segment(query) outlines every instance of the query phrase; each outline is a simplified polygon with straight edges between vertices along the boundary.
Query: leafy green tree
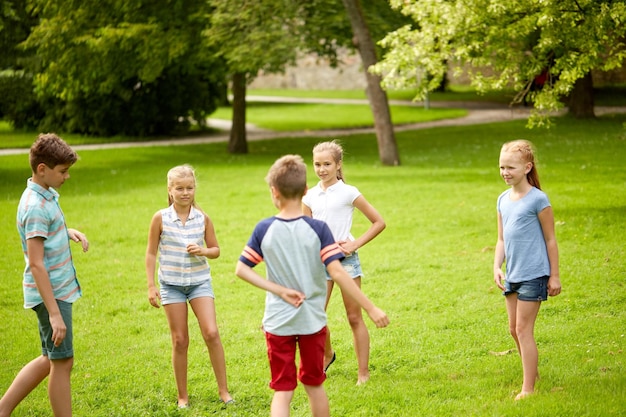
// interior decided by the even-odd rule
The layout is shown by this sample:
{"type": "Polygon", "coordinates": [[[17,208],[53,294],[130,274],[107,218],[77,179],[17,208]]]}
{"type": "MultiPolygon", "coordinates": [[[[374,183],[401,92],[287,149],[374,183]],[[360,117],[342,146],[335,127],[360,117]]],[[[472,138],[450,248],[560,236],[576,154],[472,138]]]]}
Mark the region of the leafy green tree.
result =
{"type": "Polygon", "coordinates": [[[568,102],[570,112],[579,118],[593,116],[591,70],[610,70],[621,66],[626,56],[625,38],[626,32],[626,3],[622,1],[598,0],[522,0],[511,2],[492,0],[419,0],[391,0],[391,5],[413,19],[414,24],[405,26],[389,34],[381,43],[388,51],[383,59],[373,70],[384,77],[384,86],[400,88],[418,86],[419,98],[439,84],[447,69],[446,62],[457,64],[457,68],[467,68],[472,84],[480,91],[513,87],[518,93],[514,102],[519,102],[528,95],[534,103],[534,109],[529,122],[530,126],[546,123],[548,113],[563,107],[563,101],[568,102]],[[545,76],[545,82],[541,89],[533,90],[536,76],[545,76]]]}
{"type": "Polygon", "coordinates": [[[399,165],[400,162],[387,95],[381,86],[381,79],[379,75],[371,73],[368,69],[378,62],[375,46],[363,13],[359,0],[343,0],[355,37],[356,45],[364,65],[367,84],[367,94],[373,114],[374,122],[378,145],[379,155],[382,163],[386,165],[399,165]]]}
{"type": "Polygon", "coordinates": [[[29,7],[26,0],[1,0],[0,5],[0,52],[0,117],[11,121],[15,127],[20,128],[36,125],[41,118],[43,112],[33,91],[33,79],[32,74],[24,69],[27,64],[32,62],[34,57],[19,46],[28,36],[38,21],[37,17],[29,7]]]}
{"type": "Polygon", "coordinates": [[[210,7],[205,0],[148,0],[33,0],[34,7],[41,20],[25,42],[25,46],[37,56],[39,68],[33,68],[38,95],[44,99],[53,99],[54,109],[46,109],[45,125],[85,133],[110,135],[120,133],[135,135],[169,134],[189,124],[191,118],[202,124],[216,107],[224,77],[222,63],[201,47],[202,33],[206,28],[210,7]]]}
{"type": "Polygon", "coordinates": [[[205,41],[209,49],[215,50],[215,55],[225,62],[231,79],[233,95],[233,108],[232,125],[228,147],[230,153],[248,153],[245,122],[247,86],[260,71],[273,72],[283,71],[286,65],[294,62],[300,42],[299,34],[302,23],[299,19],[299,2],[288,0],[208,0],[213,9],[210,15],[210,26],[204,33],[205,41]]]}

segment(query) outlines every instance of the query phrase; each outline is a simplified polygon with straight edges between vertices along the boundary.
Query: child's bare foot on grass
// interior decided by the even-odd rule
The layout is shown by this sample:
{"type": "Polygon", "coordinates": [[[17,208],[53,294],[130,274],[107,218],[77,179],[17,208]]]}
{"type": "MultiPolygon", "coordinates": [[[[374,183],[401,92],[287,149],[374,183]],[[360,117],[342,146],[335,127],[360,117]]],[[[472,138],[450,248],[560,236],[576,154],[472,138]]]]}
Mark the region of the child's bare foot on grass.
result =
{"type": "Polygon", "coordinates": [[[515,397],[515,401],[517,401],[525,398],[534,394],[534,392],[530,391],[522,391],[515,397]]]}
{"type": "Polygon", "coordinates": [[[370,378],[370,374],[369,373],[366,375],[359,375],[358,377],[357,384],[355,385],[359,386],[364,384],[368,382],[370,378]]]}

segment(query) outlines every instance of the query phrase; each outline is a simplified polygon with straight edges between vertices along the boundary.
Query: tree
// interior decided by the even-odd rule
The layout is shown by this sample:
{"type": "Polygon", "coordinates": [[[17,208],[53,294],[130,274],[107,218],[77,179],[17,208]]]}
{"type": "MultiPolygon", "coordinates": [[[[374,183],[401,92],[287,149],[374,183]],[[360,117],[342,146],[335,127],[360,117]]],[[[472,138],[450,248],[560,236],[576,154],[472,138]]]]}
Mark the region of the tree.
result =
{"type": "Polygon", "coordinates": [[[297,2],[286,0],[210,0],[213,10],[210,16],[210,27],[204,33],[204,42],[215,51],[215,55],[225,62],[231,78],[233,94],[233,114],[228,149],[231,153],[248,153],[246,133],[246,92],[247,86],[259,71],[275,72],[282,71],[288,63],[294,62],[300,41],[298,35],[301,22],[298,18],[297,2]]]}
{"type": "Polygon", "coordinates": [[[380,83],[381,77],[368,71],[369,68],[377,63],[377,59],[375,46],[366,23],[358,0],[343,0],[355,36],[356,44],[364,66],[367,83],[367,94],[374,119],[374,124],[377,138],[379,154],[381,161],[384,165],[399,165],[400,163],[387,96],[380,83]]]}
{"type": "Polygon", "coordinates": [[[211,58],[212,54],[200,48],[202,31],[206,29],[209,7],[205,0],[182,0],[174,2],[166,0],[86,0],[82,1],[62,0],[33,0],[34,10],[41,19],[24,44],[37,58],[36,66],[30,66],[40,99],[47,102],[45,124],[52,128],[92,134],[109,135],[120,133],[131,135],[170,134],[189,125],[191,118],[202,124],[210,113],[216,109],[224,76],[221,62],[211,58]]]}
{"type": "Polygon", "coordinates": [[[513,102],[519,102],[526,94],[535,102],[528,126],[540,125],[546,122],[550,112],[563,107],[563,101],[569,98],[570,112],[578,117],[593,116],[593,100],[590,96],[592,70],[609,70],[620,67],[626,57],[626,5],[623,1],[595,0],[520,0],[512,3],[493,0],[475,0],[470,2],[463,0],[391,0],[391,4],[414,21],[413,25],[407,25],[388,35],[381,44],[389,49],[384,58],[373,70],[383,76],[384,87],[401,88],[418,85],[419,98],[439,84],[447,69],[445,62],[456,63],[458,68],[466,68],[473,86],[482,91],[512,86],[518,94],[513,102]],[[541,89],[532,92],[533,81],[543,73],[546,79],[541,89]],[[418,71],[424,71],[429,77],[418,77],[418,71]]]}

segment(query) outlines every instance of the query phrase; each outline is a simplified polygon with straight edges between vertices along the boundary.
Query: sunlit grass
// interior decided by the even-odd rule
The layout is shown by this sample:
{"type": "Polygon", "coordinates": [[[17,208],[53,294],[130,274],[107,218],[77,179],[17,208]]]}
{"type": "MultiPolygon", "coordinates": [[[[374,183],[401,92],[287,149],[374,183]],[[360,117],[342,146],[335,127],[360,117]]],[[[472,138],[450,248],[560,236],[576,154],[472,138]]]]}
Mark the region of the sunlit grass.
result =
{"type": "MultiPolygon", "coordinates": [[[[626,249],[623,236],[626,224],[625,116],[583,122],[560,118],[551,130],[525,130],[525,121],[402,132],[396,135],[402,163],[398,168],[380,165],[374,134],[343,137],[346,154],[344,166],[347,182],[356,185],[387,220],[387,230],[360,251],[364,270],[363,289],[392,319],[387,329],[370,328],[372,381],[357,388],[352,336],[338,294],[334,295],[328,312],[338,357],[325,384],[334,416],[614,416],[626,413],[626,370],[624,362],[626,311],[626,249]],[[535,396],[518,403],[512,399],[521,386],[521,365],[517,354],[493,355],[515,347],[508,333],[504,301],[492,281],[493,248],[496,238],[495,199],[506,187],[498,174],[497,159],[501,143],[521,136],[537,144],[541,182],[554,207],[564,292],[542,305],[536,327],[541,377],[535,396]]],[[[60,192],[67,223],[87,233],[92,247],[85,255],[72,246],[84,297],[75,304],[75,364],[73,380],[74,415],[96,417],[175,416],[175,387],[170,365],[170,341],[164,312],[148,306],[143,258],[151,214],[166,204],[165,174],[170,167],[184,162],[196,166],[198,175],[198,204],[211,215],[223,254],[211,263],[219,326],[226,352],[230,389],[238,404],[225,410],[217,399],[216,383],[195,320],[190,320],[189,386],[192,406],[184,415],[267,416],[272,395],[264,339],[259,328],[265,294],[233,276],[235,263],[257,220],[275,213],[263,178],[272,162],[285,152],[302,154],[310,167],[310,152],[318,137],[251,142],[249,155],[229,155],[224,144],[83,151],[60,192]]],[[[0,156],[0,213],[5,220],[0,230],[0,313],[0,335],[5,353],[0,359],[0,393],[4,392],[20,367],[39,353],[35,314],[22,308],[21,275],[24,265],[14,221],[17,204],[29,173],[25,155],[0,156]]],[[[51,415],[43,383],[18,407],[14,417],[34,417],[51,415]]],[[[292,416],[310,416],[306,395],[300,386],[294,397],[292,416]]],[[[355,215],[354,233],[359,234],[368,226],[363,216],[355,215]]],[[[309,186],[317,181],[309,168],[309,186]]]]}

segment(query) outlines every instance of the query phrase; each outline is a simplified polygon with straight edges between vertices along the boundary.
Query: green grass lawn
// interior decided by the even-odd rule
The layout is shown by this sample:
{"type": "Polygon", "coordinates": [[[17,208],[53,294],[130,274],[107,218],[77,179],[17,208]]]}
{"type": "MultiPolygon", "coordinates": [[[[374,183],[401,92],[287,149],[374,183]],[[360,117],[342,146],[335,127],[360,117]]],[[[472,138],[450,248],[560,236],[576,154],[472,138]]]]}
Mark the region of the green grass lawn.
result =
{"type": "MultiPolygon", "coordinates": [[[[264,129],[279,131],[300,131],[329,129],[373,127],[373,118],[370,107],[366,105],[309,104],[251,102],[247,104],[246,121],[264,129]]],[[[391,107],[392,117],[394,124],[399,125],[425,122],[435,120],[463,117],[467,114],[467,110],[459,108],[439,108],[425,109],[421,107],[397,105],[391,107]]],[[[17,131],[12,129],[9,123],[0,121],[0,148],[29,148],[36,133],[25,131],[17,131]]],[[[154,140],[154,137],[137,138],[117,136],[110,138],[92,137],[73,134],[63,134],[62,137],[72,144],[89,144],[154,140]]],[[[232,109],[228,107],[222,107],[209,116],[210,118],[232,120],[232,109]]],[[[209,135],[217,131],[213,129],[191,132],[189,135],[209,135]]]]}
{"type": "MultiPolygon", "coordinates": [[[[360,251],[364,271],[363,290],[391,317],[390,327],[378,330],[370,323],[372,380],[358,388],[352,338],[338,294],[330,301],[329,320],[337,356],[325,382],[333,416],[617,416],[626,413],[626,309],[626,252],[623,235],[626,228],[626,145],[625,116],[587,121],[559,119],[551,130],[525,129],[525,121],[402,132],[396,135],[402,163],[400,167],[381,167],[374,135],[358,135],[341,138],[346,150],[345,171],[347,182],[356,185],[383,215],[388,225],[383,233],[360,251]],[[545,302],[535,326],[541,376],[536,395],[518,403],[512,400],[521,387],[521,364],[517,354],[493,355],[515,347],[508,333],[504,301],[492,280],[493,247],[496,240],[495,201],[506,186],[499,176],[497,161],[502,142],[524,136],[538,146],[538,173],[554,207],[561,262],[562,294],[545,302]]],[[[223,254],[211,263],[219,326],[226,353],[230,388],[237,405],[223,409],[196,322],[190,318],[189,387],[192,406],[184,415],[268,416],[272,392],[267,386],[269,375],[264,339],[259,328],[263,310],[264,293],[233,276],[236,261],[257,220],[275,213],[263,178],[272,162],[283,153],[300,153],[310,165],[311,149],[319,137],[251,142],[249,155],[229,155],[223,143],[200,145],[83,151],[60,195],[68,225],[87,233],[92,249],[83,255],[74,244],[74,257],[84,294],[74,307],[76,359],[72,380],[75,416],[176,416],[176,392],[170,362],[170,339],[164,312],[148,306],[143,257],[151,215],[167,203],[165,174],[172,166],[187,162],[198,168],[198,203],[212,217],[223,254]]],[[[5,352],[0,359],[0,393],[4,392],[19,369],[39,353],[35,314],[22,308],[21,272],[24,265],[14,221],[18,200],[29,175],[27,155],[0,156],[0,213],[5,220],[0,230],[0,313],[0,337],[5,352]]],[[[50,416],[45,385],[40,386],[17,408],[15,417],[50,416]]],[[[305,391],[300,386],[294,396],[292,416],[310,416],[305,391]]],[[[368,226],[363,216],[356,215],[353,232],[360,233],[368,226]]],[[[317,182],[310,168],[309,185],[317,182]]]]}
{"type": "MultiPolygon", "coordinates": [[[[369,127],[373,126],[373,119],[371,108],[367,105],[315,104],[306,104],[249,102],[246,109],[246,117],[247,121],[259,127],[277,131],[293,131],[369,127]]],[[[448,108],[426,109],[418,106],[390,105],[393,123],[398,125],[418,123],[436,120],[462,117],[467,115],[467,110],[459,108],[448,108]]],[[[231,120],[233,110],[229,107],[222,107],[210,116],[213,118],[231,120]]]]}

